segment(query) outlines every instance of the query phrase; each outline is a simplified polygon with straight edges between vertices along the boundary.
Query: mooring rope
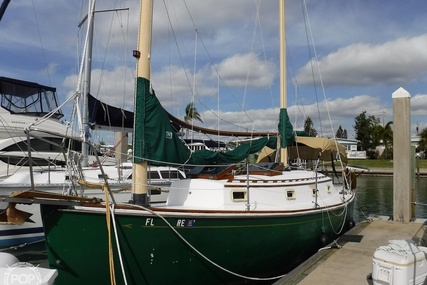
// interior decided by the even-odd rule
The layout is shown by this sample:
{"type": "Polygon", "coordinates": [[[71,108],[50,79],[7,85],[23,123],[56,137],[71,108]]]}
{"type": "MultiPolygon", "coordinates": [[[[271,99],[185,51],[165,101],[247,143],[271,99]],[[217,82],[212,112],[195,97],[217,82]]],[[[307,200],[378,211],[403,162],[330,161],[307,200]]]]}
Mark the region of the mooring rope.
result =
{"type": "Polygon", "coordinates": [[[114,232],[116,243],[116,245],[118,252],[119,259],[122,271],[123,276],[124,284],[127,285],[127,279],[126,274],[124,269],[124,265],[120,248],[120,245],[117,232],[117,226],[115,220],[115,215],[114,213],[115,209],[115,205],[116,204],[112,203],[111,208],[111,215],[114,232]]]}
{"type": "Polygon", "coordinates": [[[109,195],[108,191],[103,191],[105,192],[106,206],[106,219],[108,236],[108,240],[109,258],[110,278],[110,283],[111,285],[115,285],[116,283],[114,267],[114,258],[112,246],[111,233],[111,220],[109,202],[109,195]]]}
{"type": "Polygon", "coordinates": [[[255,277],[245,276],[227,269],[214,262],[204,255],[186,240],[163,216],[143,206],[139,205],[134,205],[154,215],[163,220],[170,229],[186,244],[193,250],[203,258],[210,263],[216,267],[228,273],[237,277],[255,281],[266,281],[278,279],[283,277],[287,275],[287,274],[280,275],[280,276],[261,278],[255,277]]]}

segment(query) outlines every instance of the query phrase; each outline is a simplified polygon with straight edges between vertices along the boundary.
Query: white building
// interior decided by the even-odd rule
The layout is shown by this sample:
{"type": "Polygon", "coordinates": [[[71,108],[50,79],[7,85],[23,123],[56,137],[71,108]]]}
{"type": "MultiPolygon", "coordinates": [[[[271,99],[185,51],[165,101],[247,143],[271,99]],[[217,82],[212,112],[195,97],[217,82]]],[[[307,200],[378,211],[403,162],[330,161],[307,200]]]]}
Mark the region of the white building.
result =
{"type": "Polygon", "coordinates": [[[346,148],[347,158],[350,159],[366,159],[366,151],[358,151],[357,148],[357,143],[359,142],[355,139],[351,139],[337,138],[337,141],[341,144],[346,148]]]}

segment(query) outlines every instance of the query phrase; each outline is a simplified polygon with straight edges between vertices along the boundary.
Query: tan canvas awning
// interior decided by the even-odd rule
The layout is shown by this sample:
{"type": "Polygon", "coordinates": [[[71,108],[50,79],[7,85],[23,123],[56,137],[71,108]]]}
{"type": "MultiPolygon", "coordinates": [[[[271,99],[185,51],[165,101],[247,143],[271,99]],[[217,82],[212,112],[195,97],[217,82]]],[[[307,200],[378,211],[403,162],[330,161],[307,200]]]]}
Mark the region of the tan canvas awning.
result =
{"type": "MultiPolygon", "coordinates": [[[[346,151],[345,147],[333,139],[313,137],[296,137],[296,146],[288,146],[289,159],[293,160],[299,158],[309,160],[317,160],[320,154],[320,159],[324,161],[331,161],[332,159],[336,160],[338,151],[340,154],[341,160],[346,163],[347,161],[346,151]]],[[[268,148],[269,149],[264,148],[260,153],[257,162],[263,162],[274,161],[275,154],[275,150],[268,148]]]]}
{"type": "Polygon", "coordinates": [[[303,159],[314,160],[318,159],[320,153],[320,159],[325,161],[329,161],[337,159],[337,154],[339,151],[342,162],[347,162],[346,151],[345,147],[333,139],[313,137],[296,137],[296,141],[297,145],[289,147],[289,153],[290,159],[295,159],[299,157],[303,159]]]}

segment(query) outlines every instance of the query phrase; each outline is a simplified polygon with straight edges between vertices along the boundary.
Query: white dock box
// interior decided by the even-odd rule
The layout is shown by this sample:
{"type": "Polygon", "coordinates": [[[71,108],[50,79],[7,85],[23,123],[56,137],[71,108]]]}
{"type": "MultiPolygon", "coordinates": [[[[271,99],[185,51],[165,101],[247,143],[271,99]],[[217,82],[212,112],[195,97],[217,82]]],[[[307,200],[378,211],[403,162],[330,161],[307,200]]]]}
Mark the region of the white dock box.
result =
{"type": "Polygon", "coordinates": [[[382,246],[375,251],[373,258],[373,268],[372,273],[373,285],[397,285],[412,284],[410,285],[426,284],[427,278],[427,247],[417,246],[411,240],[390,240],[388,246],[382,246]]]}

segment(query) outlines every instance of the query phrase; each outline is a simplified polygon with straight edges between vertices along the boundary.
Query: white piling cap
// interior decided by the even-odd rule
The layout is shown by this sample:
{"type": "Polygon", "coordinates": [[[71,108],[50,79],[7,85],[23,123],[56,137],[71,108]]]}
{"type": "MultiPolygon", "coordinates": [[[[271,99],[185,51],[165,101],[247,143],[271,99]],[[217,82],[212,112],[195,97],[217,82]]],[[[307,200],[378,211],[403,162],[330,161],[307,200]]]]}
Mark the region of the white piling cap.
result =
{"type": "Polygon", "coordinates": [[[411,98],[411,96],[409,92],[404,89],[405,88],[400,87],[400,88],[396,90],[396,91],[392,93],[392,97],[393,99],[396,98],[411,98]]]}

